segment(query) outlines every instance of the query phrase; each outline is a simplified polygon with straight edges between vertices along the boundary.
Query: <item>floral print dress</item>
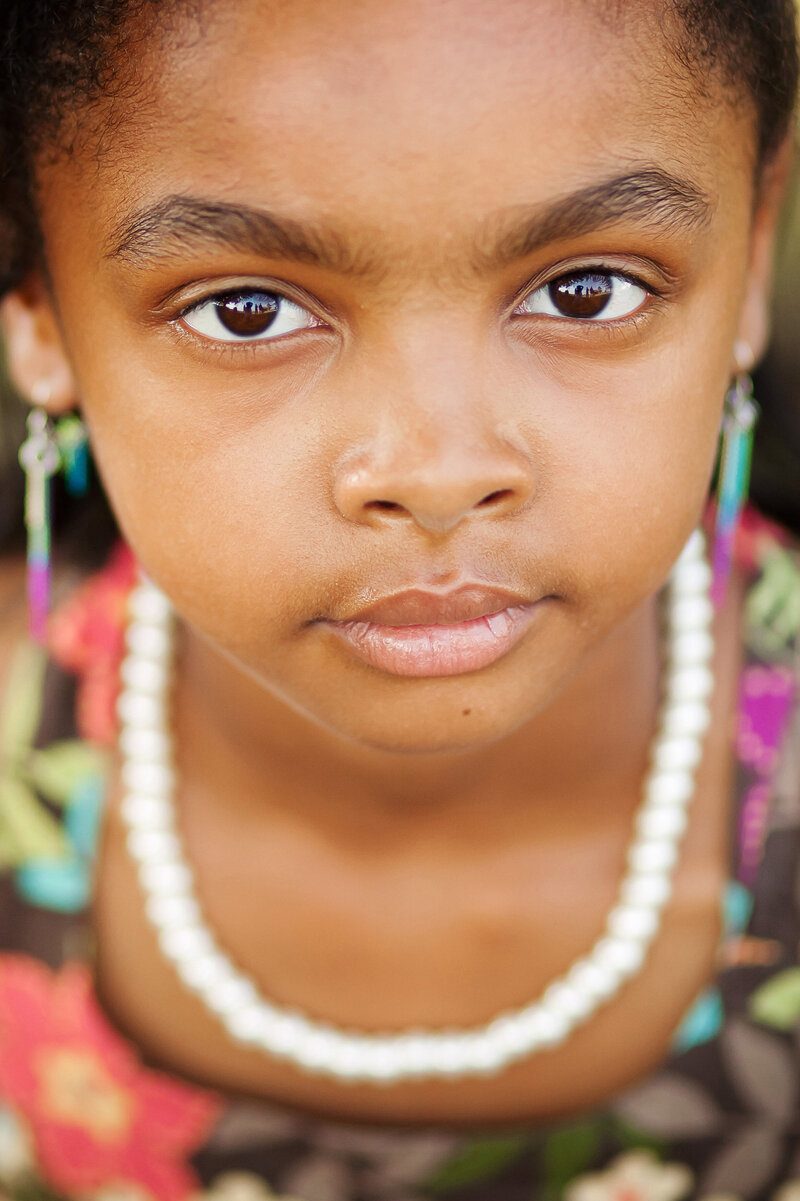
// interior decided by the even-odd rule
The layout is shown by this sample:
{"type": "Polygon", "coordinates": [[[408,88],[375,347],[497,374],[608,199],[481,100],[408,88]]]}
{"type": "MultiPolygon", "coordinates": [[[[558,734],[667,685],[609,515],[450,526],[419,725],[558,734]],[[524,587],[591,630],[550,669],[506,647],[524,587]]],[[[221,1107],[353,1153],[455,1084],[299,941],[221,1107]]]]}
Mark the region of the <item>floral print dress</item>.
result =
{"type": "Polygon", "coordinates": [[[782,532],[750,511],[736,551],[750,578],[744,618],[746,661],[742,671],[736,745],[739,766],[730,877],[724,896],[724,932],[715,982],[691,1007],[660,1070],[596,1111],[559,1124],[465,1133],[450,1129],[360,1126],[313,1118],[276,1105],[221,1095],[149,1068],[103,1012],[94,990],[88,909],[114,719],[127,599],[136,568],[124,546],[52,617],[49,656],[27,645],[19,648],[0,714],[0,1196],[22,1201],[200,1201],[563,1201],[800,1201],[800,704],[800,558],[782,532]]]}

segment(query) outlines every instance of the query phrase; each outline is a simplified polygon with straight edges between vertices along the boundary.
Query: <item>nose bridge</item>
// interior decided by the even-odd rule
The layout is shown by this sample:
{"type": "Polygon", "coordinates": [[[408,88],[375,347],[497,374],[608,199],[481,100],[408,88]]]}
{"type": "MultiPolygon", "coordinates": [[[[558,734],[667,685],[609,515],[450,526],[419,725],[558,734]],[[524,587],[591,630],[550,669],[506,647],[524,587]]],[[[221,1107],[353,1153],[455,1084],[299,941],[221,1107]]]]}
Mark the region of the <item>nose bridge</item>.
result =
{"type": "Polygon", "coordinates": [[[368,429],[353,453],[345,455],[336,476],[335,497],[338,508],[347,519],[368,523],[390,520],[412,521],[429,532],[444,533],[477,512],[507,513],[528,502],[533,490],[533,475],[528,454],[508,434],[508,416],[495,389],[496,374],[477,348],[477,340],[468,340],[462,337],[425,346],[426,354],[418,344],[395,346],[390,362],[371,372],[366,394],[370,413],[368,429]]]}

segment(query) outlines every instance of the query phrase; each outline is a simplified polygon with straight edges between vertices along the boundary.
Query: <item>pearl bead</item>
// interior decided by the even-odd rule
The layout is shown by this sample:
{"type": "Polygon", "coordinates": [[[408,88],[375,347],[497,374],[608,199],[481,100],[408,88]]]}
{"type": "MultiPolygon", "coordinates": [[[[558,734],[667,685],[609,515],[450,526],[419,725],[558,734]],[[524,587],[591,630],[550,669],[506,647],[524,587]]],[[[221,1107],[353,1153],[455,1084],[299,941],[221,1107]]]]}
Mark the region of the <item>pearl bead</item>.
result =
{"type": "Polygon", "coordinates": [[[699,593],[707,595],[712,579],[712,575],[709,565],[702,559],[696,559],[677,564],[673,573],[672,582],[674,587],[683,594],[699,593]]]}
{"type": "Polygon", "coordinates": [[[429,1068],[431,1037],[419,1031],[413,1031],[406,1035],[400,1036],[398,1040],[402,1045],[402,1059],[406,1076],[413,1078],[427,1075],[429,1068]]]}
{"type": "Polygon", "coordinates": [[[531,1043],[530,1031],[525,1025],[520,1014],[509,1014],[493,1020],[487,1028],[487,1033],[493,1044],[504,1057],[514,1058],[527,1052],[531,1043]]]}
{"type": "Polygon", "coordinates": [[[122,730],[118,744],[123,756],[132,760],[168,763],[171,756],[171,749],[168,738],[164,732],[156,729],[146,728],[126,728],[122,730]]]}
{"type": "Polygon", "coordinates": [[[667,737],[680,736],[699,736],[705,733],[710,723],[710,712],[707,704],[697,701],[690,701],[674,707],[666,709],[663,716],[663,732],[667,737]]]}
{"type": "Polygon", "coordinates": [[[121,813],[129,825],[137,829],[158,830],[170,830],[173,818],[171,806],[163,797],[159,797],[131,792],[127,794],[121,804],[121,813]]]}
{"type": "Polygon", "coordinates": [[[165,622],[169,619],[171,612],[170,602],[160,590],[148,581],[137,586],[132,592],[129,599],[129,611],[133,620],[151,624],[160,624],[165,622]]]}
{"type": "Polygon", "coordinates": [[[167,674],[163,665],[153,660],[147,659],[127,659],[123,662],[120,672],[123,683],[133,691],[149,693],[157,695],[164,691],[167,681],[167,674]]]}
{"type": "Polygon", "coordinates": [[[200,920],[201,916],[198,904],[193,898],[185,895],[151,896],[146,903],[146,912],[151,922],[158,928],[173,928],[196,925],[200,920]]]}
{"type": "Polygon", "coordinates": [[[527,1032],[532,1046],[555,1047],[564,1041],[571,1031],[573,1024],[567,1016],[552,1009],[541,1006],[535,1012],[531,1012],[529,1016],[525,1014],[521,1015],[520,1023],[523,1030],[527,1032]]]}
{"type": "Polygon", "coordinates": [[[126,842],[130,854],[139,863],[152,863],[172,861],[180,857],[181,848],[177,838],[174,833],[166,830],[132,829],[128,834],[126,842]]]}
{"type": "Polygon", "coordinates": [[[192,888],[192,874],[186,865],[177,860],[151,864],[147,863],[140,866],[140,880],[145,892],[155,895],[164,895],[186,893],[192,888]]]}
{"type": "Polygon", "coordinates": [[[437,1075],[445,1077],[459,1075],[462,1071],[462,1052],[461,1039],[456,1035],[449,1033],[438,1035],[436,1042],[431,1044],[429,1058],[429,1069],[437,1075]]]}
{"type": "Polygon", "coordinates": [[[607,965],[616,970],[624,977],[628,977],[636,973],[644,961],[645,949],[641,942],[611,936],[600,940],[592,951],[592,959],[600,965],[607,965]]]}
{"type": "Polygon", "coordinates": [[[655,908],[659,908],[666,904],[672,893],[672,884],[669,875],[653,873],[629,876],[625,881],[621,891],[621,899],[624,904],[635,906],[647,906],[655,908]]]}
{"type": "Polygon", "coordinates": [[[152,695],[124,689],[120,694],[117,703],[117,713],[120,719],[126,726],[136,728],[148,727],[160,730],[165,722],[165,713],[163,700],[152,695]]]}
{"type": "Polygon", "coordinates": [[[635,873],[665,872],[670,870],[674,867],[677,857],[677,849],[675,845],[661,841],[641,841],[634,844],[630,849],[628,855],[629,868],[635,873]]]}
{"type": "Polygon", "coordinates": [[[636,820],[636,828],[638,836],[646,840],[663,840],[668,841],[680,838],[685,831],[688,819],[684,809],[674,806],[659,806],[641,810],[636,820]]]}
{"type": "Polygon", "coordinates": [[[357,1056],[352,1055],[347,1045],[347,1040],[337,1039],[331,1041],[327,1049],[324,1066],[320,1066],[316,1070],[327,1075],[343,1084],[352,1084],[358,1081],[360,1074],[359,1070],[362,1065],[359,1061],[357,1056]]]}
{"type": "Polygon", "coordinates": [[[293,1056],[302,1044],[307,1034],[307,1023],[298,1015],[288,1011],[278,1015],[269,1023],[265,1037],[264,1044],[275,1054],[281,1056],[293,1056]]]}
{"type": "MultiPolygon", "coordinates": [[[[394,1039],[386,1038],[377,1038],[371,1043],[369,1064],[362,1067],[362,1073],[375,1083],[384,1084],[392,1083],[403,1071],[402,1052],[397,1046],[394,1039]]],[[[335,1049],[332,1056],[329,1048],[322,1047],[322,1053],[327,1052],[328,1061],[335,1060],[335,1049]]]]}
{"type": "Polygon", "coordinates": [[[688,666],[707,663],[711,660],[714,648],[714,641],[712,636],[708,631],[699,629],[680,632],[673,638],[669,651],[669,661],[676,666],[688,666]]]}
{"type": "Polygon", "coordinates": [[[350,1083],[370,1078],[371,1057],[368,1051],[353,1037],[344,1036],[328,1049],[327,1071],[345,1083],[350,1083]]]}
{"type": "Polygon", "coordinates": [[[172,960],[194,959],[200,956],[210,954],[216,950],[213,940],[209,932],[199,925],[182,927],[169,927],[162,929],[159,933],[159,944],[166,957],[172,960]]]}
{"type": "Polygon", "coordinates": [[[268,1022],[262,1006],[255,1002],[230,1014],[227,1027],[236,1040],[246,1044],[259,1045],[263,1038],[268,1022]]]}
{"type": "Polygon", "coordinates": [[[208,986],[202,990],[205,1001],[209,1008],[216,1013],[222,1015],[232,1014],[240,1010],[258,1003],[260,998],[253,982],[249,980],[240,974],[232,973],[228,978],[208,986]]]}
{"type": "Polygon", "coordinates": [[[563,1015],[571,1021],[578,1021],[584,1018],[594,1009],[593,998],[577,987],[568,979],[563,981],[557,981],[548,987],[541,999],[541,1004],[547,1009],[563,1015]]]}
{"type": "Polygon", "coordinates": [[[620,974],[608,964],[595,963],[590,959],[585,959],[577,962],[568,973],[567,980],[580,990],[596,1001],[602,1001],[611,997],[618,989],[620,982],[620,974]]]}
{"type": "Polygon", "coordinates": [[[148,794],[158,797],[168,797],[172,790],[174,782],[174,775],[172,769],[164,763],[127,761],[123,765],[121,771],[121,779],[124,786],[128,789],[141,794],[148,794]]]}
{"type": "Polygon", "coordinates": [[[612,937],[646,944],[654,937],[659,925],[658,915],[653,909],[621,905],[611,911],[607,920],[607,929],[612,937]]]}
{"type": "Polygon", "coordinates": [[[670,620],[676,631],[681,631],[702,628],[710,626],[714,615],[713,606],[707,596],[699,595],[695,596],[682,596],[674,602],[670,614],[670,620]]]}
{"type": "Polygon", "coordinates": [[[475,1037],[464,1052],[464,1062],[469,1071],[479,1075],[492,1075],[504,1067],[505,1057],[502,1047],[492,1040],[487,1033],[483,1034],[475,1037]]]}
{"type": "Polygon", "coordinates": [[[177,965],[177,971],[185,985],[193,991],[205,993],[208,989],[217,987],[231,977],[233,970],[227,958],[218,951],[211,951],[190,959],[182,959],[177,965]]]}
{"type": "Polygon", "coordinates": [[[126,645],[135,657],[145,660],[154,660],[160,663],[169,660],[171,645],[168,631],[159,625],[136,621],[129,625],[126,636],[126,645]]]}
{"type": "Polygon", "coordinates": [[[676,806],[684,805],[690,800],[693,793],[694,784],[692,776],[686,771],[677,770],[654,773],[648,780],[645,789],[645,800],[647,805],[676,806]]]}
{"type": "Polygon", "coordinates": [[[700,529],[695,529],[690,536],[683,549],[676,565],[676,570],[685,564],[698,560],[704,556],[706,544],[704,535],[700,529]]]}
{"type": "MultiPolygon", "coordinates": [[[[702,757],[702,746],[696,738],[687,737],[674,737],[658,743],[654,750],[653,757],[653,765],[657,772],[670,776],[679,772],[692,772],[698,765],[702,757]]],[[[690,788],[690,796],[694,788],[694,782],[692,777],[688,776],[690,788]]],[[[652,786],[652,776],[647,786],[649,794],[652,786]]]]}
{"type": "Polygon", "coordinates": [[[705,700],[712,694],[714,687],[714,676],[708,667],[697,665],[679,668],[668,675],[666,683],[666,691],[672,701],[679,704],[688,701],[705,700]]]}

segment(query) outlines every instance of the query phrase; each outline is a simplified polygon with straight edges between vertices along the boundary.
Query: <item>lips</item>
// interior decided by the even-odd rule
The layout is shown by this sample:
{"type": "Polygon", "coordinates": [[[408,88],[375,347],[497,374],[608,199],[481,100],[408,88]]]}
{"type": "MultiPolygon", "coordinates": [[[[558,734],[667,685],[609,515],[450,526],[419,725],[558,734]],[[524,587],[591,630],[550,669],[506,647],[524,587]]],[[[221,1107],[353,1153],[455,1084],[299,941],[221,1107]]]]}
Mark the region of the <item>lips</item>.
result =
{"type": "Polygon", "coordinates": [[[329,620],[322,623],[359,658],[371,666],[393,675],[421,678],[457,675],[480,670],[503,658],[523,636],[541,605],[541,601],[532,602],[509,590],[492,586],[468,584],[446,592],[436,592],[414,589],[388,596],[356,612],[344,620],[329,620]]]}
{"type": "Polygon", "coordinates": [[[467,584],[446,592],[433,592],[420,589],[412,589],[388,596],[350,615],[348,620],[366,622],[386,626],[417,626],[450,625],[472,621],[526,603],[526,599],[519,594],[501,588],[476,584],[467,584]]]}

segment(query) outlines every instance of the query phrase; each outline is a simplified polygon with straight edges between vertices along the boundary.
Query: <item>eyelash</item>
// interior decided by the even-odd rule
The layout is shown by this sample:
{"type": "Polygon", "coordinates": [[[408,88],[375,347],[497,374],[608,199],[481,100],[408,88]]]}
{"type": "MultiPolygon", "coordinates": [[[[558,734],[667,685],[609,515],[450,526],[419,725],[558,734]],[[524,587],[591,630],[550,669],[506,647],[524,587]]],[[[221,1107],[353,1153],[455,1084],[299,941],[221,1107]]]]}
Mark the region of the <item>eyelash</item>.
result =
{"type": "MultiPolygon", "coordinates": [[[[601,262],[594,262],[562,270],[539,282],[535,288],[529,288],[516,303],[512,316],[519,319],[545,315],[549,321],[558,322],[560,327],[579,327],[582,333],[587,332],[587,326],[593,333],[611,336],[617,331],[637,326],[647,317],[651,305],[647,301],[656,302],[664,299],[664,293],[636,274],[601,262]],[[564,313],[539,311],[527,312],[521,311],[525,305],[535,301],[537,296],[547,294],[557,285],[562,284],[566,286],[591,278],[617,281],[642,292],[644,296],[638,305],[629,312],[616,317],[603,317],[602,313],[609,304],[614,305],[613,295],[597,315],[570,316],[564,313]]],[[[555,309],[555,303],[549,295],[544,302],[555,309]]]]}
{"type": "MultiPolygon", "coordinates": [[[[208,294],[183,307],[169,322],[180,335],[202,343],[206,349],[219,353],[263,352],[266,347],[272,349],[309,330],[327,328],[325,321],[313,312],[309,306],[275,288],[257,286],[234,288],[208,294]],[[307,313],[310,324],[302,328],[271,337],[214,338],[192,329],[186,322],[187,315],[201,311],[206,306],[222,306],[225,301],[249,296],[261,296],[275,298],[280,306],[284,304],[307,313]]],[[[594,332],[609,335],[615,330],[639,324],[646,315],[644,300],[633,312],[615,318],[579,317],[539,312],[520,312],[523,306],[562,281],[572,281],[593,276],[621,281],[643,291],[652,300],[663,300],[663,294],[653,286],[635,274],[597,262],[565,270],[538,283],[535,288],[529,288],[516,303],[512,315],[515,320],[545,315],[548,321],[557,321],[561,327],[590,327],[594,332]]]]}

